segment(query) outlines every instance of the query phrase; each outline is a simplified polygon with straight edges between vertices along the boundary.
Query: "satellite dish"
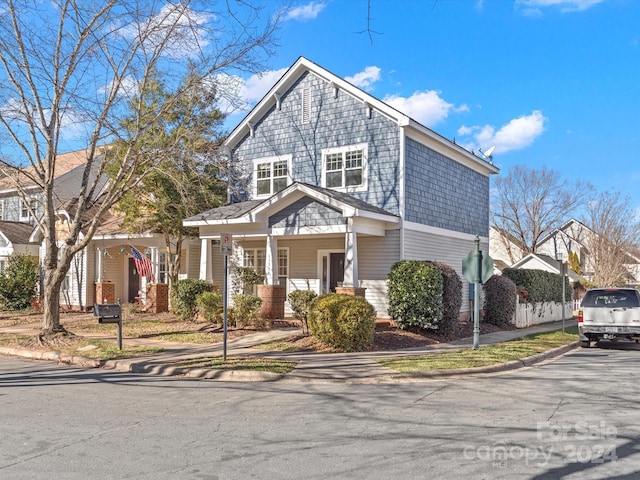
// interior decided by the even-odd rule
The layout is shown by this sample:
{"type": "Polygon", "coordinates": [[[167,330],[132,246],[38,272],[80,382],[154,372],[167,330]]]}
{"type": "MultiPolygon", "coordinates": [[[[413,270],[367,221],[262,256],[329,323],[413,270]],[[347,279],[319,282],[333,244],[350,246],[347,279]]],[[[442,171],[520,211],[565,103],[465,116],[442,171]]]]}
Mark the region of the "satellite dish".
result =
{"type": "Polygon", "coordinates": [[[490,158],[491,158],[492,154],[495,149],[495,145],[491,147],[485,152],[481,152],[483,156],[485,159],[490,158]]]}

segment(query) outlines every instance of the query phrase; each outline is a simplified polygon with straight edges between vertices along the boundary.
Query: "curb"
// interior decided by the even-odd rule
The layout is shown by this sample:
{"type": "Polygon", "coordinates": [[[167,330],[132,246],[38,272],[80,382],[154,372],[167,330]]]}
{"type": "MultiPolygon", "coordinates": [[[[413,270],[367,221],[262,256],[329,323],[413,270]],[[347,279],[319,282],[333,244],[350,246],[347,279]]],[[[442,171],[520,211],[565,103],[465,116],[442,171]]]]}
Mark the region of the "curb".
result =
{"type": "Polygon", "coordinates": [[[343,378],[339,379],[325,378],[307,378],[269,372],[229,370],[200,368],[184,368],[144,361],[136,362],[135,359],[101,360],[90,359],[82,356],[65,354],[53,351],[38,351],[9,347],[0,347],[0,354],[21,357],[34,360],[43,360],[89,368],[101,368],[129,373],[141,373],[159,376],[176,376],[223,381],[262,382],[273,382],[281,380],[304,383],[381,383],[408,380],[430,379],[503,372],[531,366],[551,358],[562,355],[578,347],[580,343],[576,341],[523,359],[484,367],[400,373],[368,378],[343,378]]]}

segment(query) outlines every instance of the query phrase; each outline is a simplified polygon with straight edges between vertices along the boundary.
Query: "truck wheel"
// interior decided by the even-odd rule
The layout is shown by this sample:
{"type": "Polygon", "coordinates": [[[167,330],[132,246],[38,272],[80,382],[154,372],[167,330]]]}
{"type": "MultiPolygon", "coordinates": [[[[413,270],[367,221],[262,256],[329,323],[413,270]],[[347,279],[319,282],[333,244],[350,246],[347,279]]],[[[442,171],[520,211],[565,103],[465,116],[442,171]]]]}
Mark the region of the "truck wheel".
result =
{"type": "Polygon", "coordinates": [[[590,348],[591,344],[591,342],[590,340],[586,340],[586,341],[581,340],[580,342],[580,346],[584,348],[590,348]]]}

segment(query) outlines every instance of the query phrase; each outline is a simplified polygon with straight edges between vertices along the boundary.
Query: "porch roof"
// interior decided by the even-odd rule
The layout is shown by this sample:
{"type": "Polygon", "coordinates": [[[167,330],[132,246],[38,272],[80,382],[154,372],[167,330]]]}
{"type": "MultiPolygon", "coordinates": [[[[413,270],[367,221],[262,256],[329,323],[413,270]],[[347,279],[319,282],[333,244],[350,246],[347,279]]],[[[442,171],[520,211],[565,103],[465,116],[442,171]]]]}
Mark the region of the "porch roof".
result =
{"type": "Polygon", "coordinates": [[[7,221],[0,221],[0,232],[12,245],[17,245],[38,244],[31,241],[30,236],[34,230],[34,226],[27,223],[7,221]]]}
{"type": "Polygon", "coordinates": [[[184,226],[200,226],[230,223],[255,222],[258,214],[265,211],[272,214],[280,210],[290,204],[291,200],[303,196],[307,196],[338,209],[347,217],[361,216],[393,223],[398,223],[399,217],[364,201],[353,197],[348,194],[300,182],[295,182],[283,190],[264,200],[253,200],[226,205],[212,209],[188,218],[183,221],[184,226]]]}

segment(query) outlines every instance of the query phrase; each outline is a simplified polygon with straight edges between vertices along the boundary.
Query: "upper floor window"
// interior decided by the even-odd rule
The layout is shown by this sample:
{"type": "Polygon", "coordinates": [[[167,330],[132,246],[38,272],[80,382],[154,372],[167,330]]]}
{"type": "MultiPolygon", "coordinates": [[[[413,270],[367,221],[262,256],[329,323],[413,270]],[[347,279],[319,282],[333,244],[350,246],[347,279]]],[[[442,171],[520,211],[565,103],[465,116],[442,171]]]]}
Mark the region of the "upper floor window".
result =
{"type": "Polygon", "coordinates": [[[366,173],[367,145],[364,144],[327,149],[323,150],[323,187],[348,191],[366,190],[366,173]]]}
{"type": "Polygon", "coordinates": [[[4,220],[4,200],[0,200],[0,220],[4,220]]]}
{"type": "Polygon", "coordinates": [[[20,221],[26,222],[30,222],[33,218],[31,212],[36,212],[37,206],[37,199],[33,198],[28,200],[28,205],[23,199],[21,204],[20,221]]]}
{"type": "Polygon", "coordinates": [[[283,189],[289,184],[290,174],[291,155],[283,157],[276,157],[254,160],[254,190],[257,196],[268,196],[274,194],[283,189]]]}

